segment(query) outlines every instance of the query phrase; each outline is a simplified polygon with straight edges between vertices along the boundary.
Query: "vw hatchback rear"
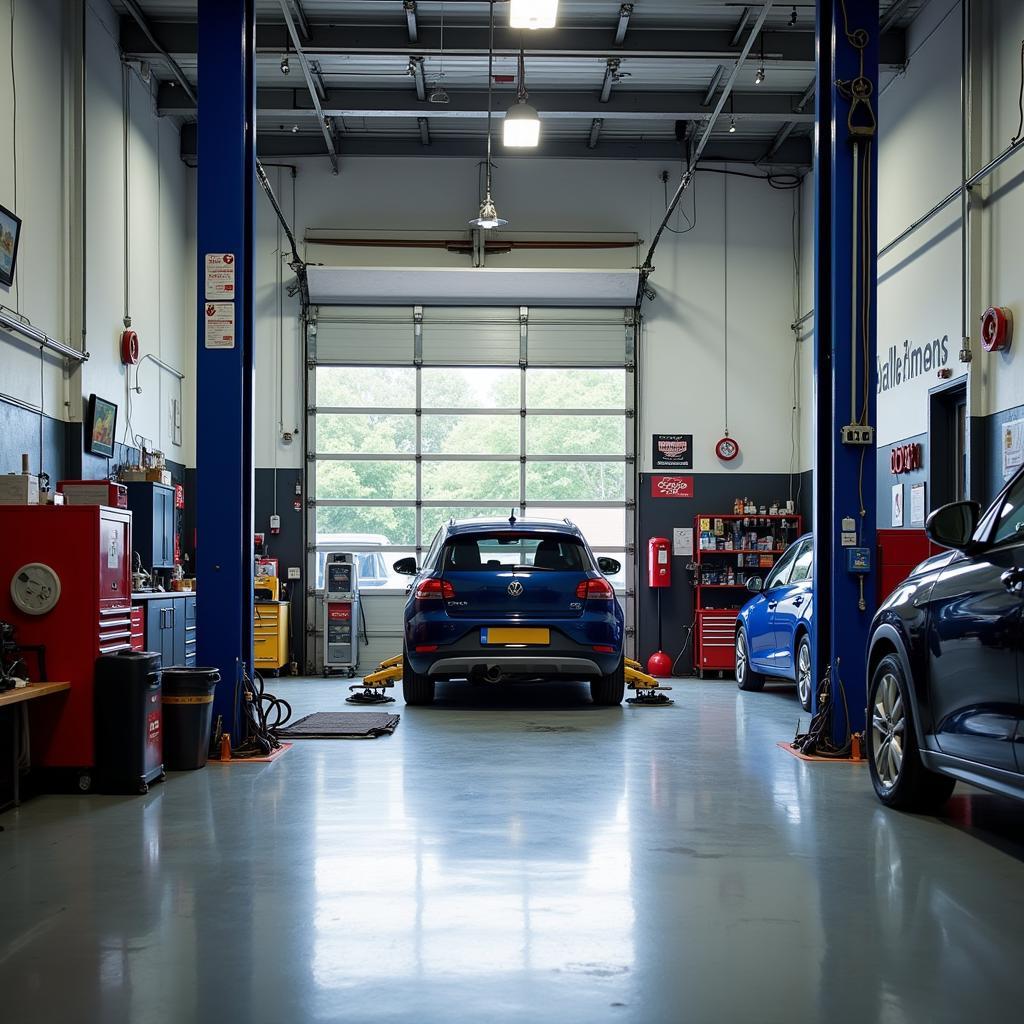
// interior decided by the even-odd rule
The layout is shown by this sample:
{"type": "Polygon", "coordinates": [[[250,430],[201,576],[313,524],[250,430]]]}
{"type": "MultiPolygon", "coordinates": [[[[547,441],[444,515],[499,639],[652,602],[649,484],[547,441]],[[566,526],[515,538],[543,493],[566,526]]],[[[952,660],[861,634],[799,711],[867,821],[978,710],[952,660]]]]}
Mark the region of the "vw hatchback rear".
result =
{"type": "Polygon", "coordinates": [[[450,522],[438,532],[421,568],[410,558],[395,563],[396,571],[415,575],[405,609],[403,685],[406,704],[431,704],[436,680],[467,679],[477,682],[563,678],[589,680],[593,702],[604,705],[620,704],[624,693],[623,613],[604,571],[614,574],[620,566],[611,559],[596,560],[578,528],[569,523],[509,519],[450,522]]]}

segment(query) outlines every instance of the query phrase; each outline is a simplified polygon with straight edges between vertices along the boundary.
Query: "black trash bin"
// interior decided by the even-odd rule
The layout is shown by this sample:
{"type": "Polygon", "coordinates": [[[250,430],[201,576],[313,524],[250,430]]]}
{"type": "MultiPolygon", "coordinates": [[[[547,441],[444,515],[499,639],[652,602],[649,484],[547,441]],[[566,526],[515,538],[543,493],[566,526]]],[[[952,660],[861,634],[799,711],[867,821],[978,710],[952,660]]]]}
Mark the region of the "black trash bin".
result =
{"type": "Polygon", "coordinates": [[[191,668],[171,667],[163,670],[163,690],[164,762],[168,770],[179,771],[193,770],[204,767],[207,761],[213,710],[214,691],[220,679],[219,669],[204,667],[191,668]]]}
{"type": "Polygon", "coordinates": [[[147,792],[150,783],[163,777],[161,710],[161,658],[159,653],[125,651],[100,657],[96,661],[94,689],[95,738],[95,759],[99,785],[108,791],[147,792]]]}

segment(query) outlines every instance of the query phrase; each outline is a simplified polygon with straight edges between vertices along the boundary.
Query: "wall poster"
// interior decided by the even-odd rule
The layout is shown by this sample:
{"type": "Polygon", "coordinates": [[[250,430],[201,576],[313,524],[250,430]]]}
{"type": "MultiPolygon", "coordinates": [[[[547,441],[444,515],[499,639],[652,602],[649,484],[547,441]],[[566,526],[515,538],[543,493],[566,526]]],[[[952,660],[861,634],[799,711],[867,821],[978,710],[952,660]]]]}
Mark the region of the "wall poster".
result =
{"type": "Polygon", "coordinates": [[[892,486],[891,519],[891,527],[902,527],[904,524],[904,485],[901,483],[892,486]]]}
{"type": "Polygon", "coordinates": [[[693,469],[693,443],[691,434],[653,434],[653,468],[660,469],[693,469]]]}

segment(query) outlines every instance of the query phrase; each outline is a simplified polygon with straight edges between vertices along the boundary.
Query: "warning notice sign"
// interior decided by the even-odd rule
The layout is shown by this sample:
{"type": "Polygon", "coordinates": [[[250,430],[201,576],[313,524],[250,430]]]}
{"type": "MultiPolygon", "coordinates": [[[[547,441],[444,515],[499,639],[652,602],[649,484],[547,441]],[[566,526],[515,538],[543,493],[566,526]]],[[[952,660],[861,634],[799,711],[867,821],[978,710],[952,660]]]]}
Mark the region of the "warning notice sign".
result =
{"type": "Polygon", "coordinates": [[[233,302],[207,302],[205,306],[205,347],[209,349],[233,349],[235,345],[235,306],[233,302]]]}
{"type": "Polygon", "coordinates": [[[236,293],[235,282],[235,257],[233,253],[207,253],[205,264],[205,299],[213,301],[233,299],[236,293]]]}

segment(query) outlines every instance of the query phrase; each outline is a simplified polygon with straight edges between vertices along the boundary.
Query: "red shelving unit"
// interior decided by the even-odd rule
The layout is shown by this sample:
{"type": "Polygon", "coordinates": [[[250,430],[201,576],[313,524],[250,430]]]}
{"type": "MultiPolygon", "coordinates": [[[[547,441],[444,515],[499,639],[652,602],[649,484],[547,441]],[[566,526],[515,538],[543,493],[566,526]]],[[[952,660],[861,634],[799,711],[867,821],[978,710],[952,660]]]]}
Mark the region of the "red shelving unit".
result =
{"type": "Polygon", "coordinates": [[[755,514],[698,514],[694,520],[695,556],[695,597],[694,668],[701,679],[708,672],[717,672],[720,677],[735,670],[735,623],[738,611],[750,597],[745,581],[752,575],[766,576],[786,548],[802,534],[802,518],[795,514],[755,514]],[[750,547],[755,537],[759,546],[750,547]]]}

